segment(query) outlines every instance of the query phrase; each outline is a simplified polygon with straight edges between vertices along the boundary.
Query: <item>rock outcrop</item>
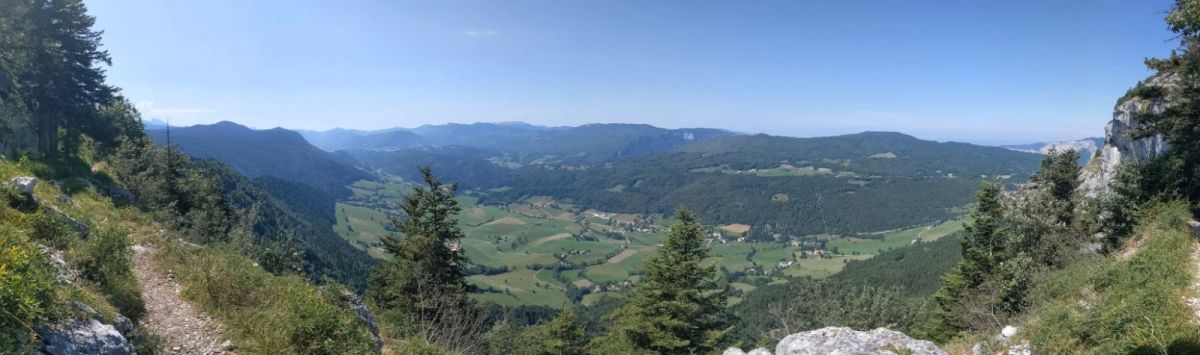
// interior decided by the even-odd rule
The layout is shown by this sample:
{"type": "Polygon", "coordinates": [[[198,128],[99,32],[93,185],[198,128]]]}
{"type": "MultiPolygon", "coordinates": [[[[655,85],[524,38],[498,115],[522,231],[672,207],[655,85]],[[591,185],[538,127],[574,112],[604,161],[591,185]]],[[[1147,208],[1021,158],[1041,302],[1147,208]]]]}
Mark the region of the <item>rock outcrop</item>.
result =
{"type": "MultiPolygon", "coordinates": [[[[135,349],[116,326],[102,322],[99,314],[88,306],[76,303],[75,307],[79,310],[80,317],[65,319],[53,324],[41,324],[34,329],[41,341],[39,352],[47,354],[80,354],[84,355],[121,354],[135,354],[135,349]]],[[[116,323],[122,327],[132,328],[132,323],[120,316],[116,323]]]]}
{"type": "MultiPolygon", "coordinates": [[[[892,354],[937,355],[948,354],[931,341],[914,339],[902,333],[884,328],[880,328],[870,331],[858,331],[843,327],[829,327],[821,329],[793,334],[786,337],[777,344],[774,355],[841,354],[892,354]]],[[[746,354],[741,349],[732,348],[725,351],[724,355],[737,355],[746,354]]],[[[767,355],[771,353],[763,349],[756,349],[748,354],[757,355],[767,355]]]]}
{"type": "MultiPolygon", "coordinates": [[[[1168,94],[1161,98],[1149,99],[1134,97],[1122,98],[1117,104],[1113,114],[1113,119],[1107,124],[1105,143],[1097,155],[1084,170],[1081,188],[1090,196],[1096,196],[1106,191],[1114,176],[1118,165],[1125,160],[1143,163],[1166,152],[1169,147],[1164,137],[1160,135],[1139,138],[1134,132],[1142,123],[1141,119],[1148,113],[1160,113],[1164,111],[1172,99],[1172,95],[1168,94]]],[[[1178,79],[1176,75],[1160,74],[1148,79],[1141,85],[1169,89],[1177,87],[1178,79]]]]}

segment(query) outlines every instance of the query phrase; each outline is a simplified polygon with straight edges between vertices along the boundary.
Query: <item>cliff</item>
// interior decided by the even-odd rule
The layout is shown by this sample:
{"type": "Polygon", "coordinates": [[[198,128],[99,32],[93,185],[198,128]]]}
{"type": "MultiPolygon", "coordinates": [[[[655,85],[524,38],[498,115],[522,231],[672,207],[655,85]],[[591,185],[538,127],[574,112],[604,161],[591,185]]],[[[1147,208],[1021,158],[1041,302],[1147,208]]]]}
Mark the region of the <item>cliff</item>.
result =
{"type": "MultiPolygon", "coordinates": [[[[1105,141],[1098,154],[1083,171],[1081,188],[1092,198],[1106,191],[1115,174],[1119,163],[1127,160],[1143,163],[1166,152],[1169,147],[1164,137],[1160,135],[1139,138],[1137,131],[1143,123],[1143,118],[1148,114],[1162,113],[1175,95],[1168,94],[1156,99],[1146,99],[1129,95],[1119,99],[1115,107],[1112,120],[1107,124],[1105,141]]],[[[1169,89],[1177,87],[1177,75],[1160,74],[1151,77],[1134,89],[1153,87],[1169,89]]]]}

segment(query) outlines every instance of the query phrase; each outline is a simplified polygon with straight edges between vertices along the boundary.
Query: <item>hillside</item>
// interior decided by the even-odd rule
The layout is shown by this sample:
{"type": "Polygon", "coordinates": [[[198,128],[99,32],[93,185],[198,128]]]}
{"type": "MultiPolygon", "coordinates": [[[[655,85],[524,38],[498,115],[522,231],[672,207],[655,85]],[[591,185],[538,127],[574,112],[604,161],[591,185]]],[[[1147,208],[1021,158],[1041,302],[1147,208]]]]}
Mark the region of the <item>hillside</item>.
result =
{"type": "Polygon", "coordinates": [[[319,350],[334,352],[370,352],[375,348],[368,328],[347,305],[337,299],[347,296],[335,286],[319,288],[294,275],[276,276],[259,266],[262,261],[245,256],[255,247],[208,241],[203,247],[185,240],[195,240],[192,231],[176,229],[154,211],[147,211],[108,195],[118,187],[107,184],[107,171],[77,176],[39,162],[27,161],[19,164],[0,159],[0,178],[6,181],[15,176],[36,176],[34,188],[28,196],[7,182],[0,191],[0,303],[9,317],[0,319],[0,353],[101,354],[151,354],[169,351],[188,353],[227,352],[235,349],[239,353],[292,353],[319,350]]]}
{"type": "MultiPolygon", "coordinates": [[[[272,176],[310,185],[334,196],[346,195],[345,185],[357,180],[370,178],[369,174],[351,166],[341,157],[321,150],[308,143],[301,135],[284,129],[254,130],[232,122],[221,122],[210,125],[199,125],[187,127],[172,127],[169,132],[172,145],[177,147],[192,157],[200,159],[215,159],[231,166],[248,177],[272,176]]],[[[166,144],[167,129],[146,131],[160,145],[166,144]]]]}

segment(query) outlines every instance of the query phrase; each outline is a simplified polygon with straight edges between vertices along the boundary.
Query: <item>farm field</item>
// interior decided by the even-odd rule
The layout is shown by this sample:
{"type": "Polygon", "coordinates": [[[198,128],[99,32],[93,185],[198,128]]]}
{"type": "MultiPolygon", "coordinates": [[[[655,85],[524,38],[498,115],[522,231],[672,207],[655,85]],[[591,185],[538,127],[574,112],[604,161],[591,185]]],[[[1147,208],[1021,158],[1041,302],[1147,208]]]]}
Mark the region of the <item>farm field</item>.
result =
{"type": "MultiPolygon", "coordinates": [[[[544,198],[532,198],[505,206],[479,205],[476,197],[464,195],[457,198],[460,205],[459,225],[466,237],[460,243],[470,265],[487,268],[487,273],[469,276],[468,281],[479,289],[473,297],[503,305],[539,305],[558,307],[576,302],[587,304],[606,296],[618,296],[628,291],[631,281],[636,281],[644,260],[655,253],[670,220],[663,217],[608,213],[585,209],[544,198]],[[567,297],[572,294],[583,296],[575,301],[567,297]]],[[[735,288],[744,292],[753,292],[756,278],[760,282],[786,282],[786,277],[826,277],[840,271],[848,260],[865,259],[892,248],[904,247],[918,239],[929,241],[949,235],[962,228],[963,219],[938,224],[882,233],[879,238],[852,238],[833,236],[809,236],[804,238],[824,241],[825,249],[821,255],[814,254],[809,246],[808,255],[802,255],[800,246],[781,242],[742,243],[726,239],[709,241],[711,261],[727,272],[734,273],[735,288]]],[[[336,233],[380,260],[389,257],[382,248],[381,239],[393,234],[390,216],[399,215],[393,209],[409,188],[401,182],[360,182],[350,186],[357,196],[336,205],[336,233]]],[[[728,234],[739,235],[751,229],[745,223],[711,227],[728,234]]],[[[733,303],[741,297],[731,297],[733,303]]]]}

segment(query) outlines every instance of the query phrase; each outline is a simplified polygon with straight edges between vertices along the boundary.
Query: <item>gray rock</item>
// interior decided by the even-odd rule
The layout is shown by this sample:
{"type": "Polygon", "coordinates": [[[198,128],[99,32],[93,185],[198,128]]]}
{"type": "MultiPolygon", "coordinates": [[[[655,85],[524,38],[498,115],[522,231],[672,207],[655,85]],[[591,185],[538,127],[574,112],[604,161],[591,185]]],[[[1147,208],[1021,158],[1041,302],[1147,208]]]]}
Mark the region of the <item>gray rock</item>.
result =
{"type": "Polygon", "coordinates": [[[757,348],[746,354],[749,355],[773,355],[770,351],[765,348],[757,348]]]}
{"type": "Polygon", "coordinates": [[[1007,339],[1013,337],[1020,329],[1019,327],[1009,326],[1005,326],[1002,330],[1000,336],[999,334],[999,339],[1007,339]]]}
{"type": "Polygon", "coordinates": [[[129,342],[113,325],[103,324],[95,313],[84,319],[66,319],[55,324],[39,325],[34,329],[41,341],[40,352],[47,354],[79,354],[83,355],[120,354],[135,354],[133,346],[129,342]]]}
{"type": "Polygon", "coordinates": [[[116,330],[125,335],[129,335],[134,329],[134,325],[132,321],[128,318],[122,315],[117,314],[115,321],[113,325],[116,330]]]}
{"type": "Polygon", "coordinates": [[[78,273],[66,262],[62,251],[42,245],[38,245],[39,251],[45,255],[46,255],[52,266],[56,269],[57,273],[56,281],[60,283],[69,284],[74,282],[77,278],[78,273]]]}
{"type": "Polygon", "coordinates": [[[11,179],[10,184],[17,192],[27,197],[33,197],[34,192],[37,184],[37,179],[33,177],[23,176],[19,176],[11,179]]]}
{"type": "Polygon", "coordinates": [[[879,328],[868,332],[860,331],[842,327],[829,327],[821,329],[789,335],[779,342],[774,355],[828,354],[834,355],[847,354],[893,354],[899,352],[906,352],[914,355],[935,354],[939,355],[947,353],[929,341],[913,339],[902,333],[883,328],[879,328]]]}
{"type": "MultiPolygon", "coordinates": [[[[1142,117],[1148,114],[1155,114],[1163,112],[1174,98],[1174,95],[1169,94],[1162,98],[1151,100],[1139,98],[1129,98],[1119,101],[1114,111],[1112,120],[1107,124],[1105,143],[1097,157],[1090,162],[1083,173],[1081,187],[1089,197],[1094,197],[1106,191],[1115,175],[1117,167],[1124,161],[1132,161],[1138,163],[1144,163],[1167,152],[1170,147],[1162,135],[1138,138],[1134,131],[1142,124],[1142,117]]],[[[1178,75],[1155,74],[1142,85],[1161,87],[1169,89],[1178,87],[1178,75]]]]}
{"type": "Polygon", "coordinates": [[[722,355],[746,355],[746,353],[740,349],[731,347],[722,352],[722,355]]]}

